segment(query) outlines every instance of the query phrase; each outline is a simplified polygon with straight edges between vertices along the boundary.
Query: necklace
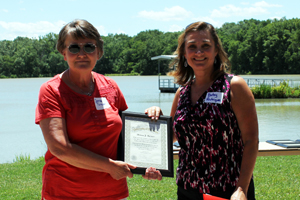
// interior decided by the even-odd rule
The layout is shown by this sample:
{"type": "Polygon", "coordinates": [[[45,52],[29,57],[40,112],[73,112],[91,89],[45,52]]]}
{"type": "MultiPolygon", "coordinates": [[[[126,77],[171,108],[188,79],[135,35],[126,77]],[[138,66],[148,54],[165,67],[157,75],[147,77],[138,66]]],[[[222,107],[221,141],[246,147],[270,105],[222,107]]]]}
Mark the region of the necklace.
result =
{"type": "Polygon", "coordinates": [[[94,83],[92,82],[89,87],[89,91],[87,92],[83,90],[80,88],[79,88],[84,95],[91,96],[94,90],[94,83]]]}
{"type": "Polygon", "coordinates": [[[78,86],[72,81],[71,80],[69,74],[70,73],[67,73],[67,77],[68,81],[70,84],[72,89],[76,92],[84,95],[91,96],[93,94],[94,90],[94,81],[93,72],[92,74],[92,78],[90,82],[88,90],[84,89],[83,89],[78,86]]]}

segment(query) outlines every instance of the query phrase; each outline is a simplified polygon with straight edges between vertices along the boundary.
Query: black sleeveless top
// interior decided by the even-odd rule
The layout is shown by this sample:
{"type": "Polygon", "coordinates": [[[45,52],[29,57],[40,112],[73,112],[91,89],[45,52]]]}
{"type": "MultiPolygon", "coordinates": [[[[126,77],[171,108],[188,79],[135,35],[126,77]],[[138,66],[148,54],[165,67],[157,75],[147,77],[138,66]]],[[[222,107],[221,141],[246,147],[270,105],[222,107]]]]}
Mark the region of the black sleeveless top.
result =
{"type": "Polygon", "coordinates": [[[230,94],[230,82],[233,76],[226,74],[217,78],[212,85],[199,99],[195,105],[192,105],[191,98],[191,83],[181,89],[180,97],[174,119],[173,128],[175,134],[181,147],[179,154],[179,165],[177,169],[177,177],[176,181],[178,185],[186,189],[189,188],[198,189],[200,193],[209,193],[211,189],[216,189],[220,191],[224,191],[234,188],[238,181],[240,172],[242,157],[244,146],[242,140],[241,134],[236,117],[231,107],[230,94]]]}

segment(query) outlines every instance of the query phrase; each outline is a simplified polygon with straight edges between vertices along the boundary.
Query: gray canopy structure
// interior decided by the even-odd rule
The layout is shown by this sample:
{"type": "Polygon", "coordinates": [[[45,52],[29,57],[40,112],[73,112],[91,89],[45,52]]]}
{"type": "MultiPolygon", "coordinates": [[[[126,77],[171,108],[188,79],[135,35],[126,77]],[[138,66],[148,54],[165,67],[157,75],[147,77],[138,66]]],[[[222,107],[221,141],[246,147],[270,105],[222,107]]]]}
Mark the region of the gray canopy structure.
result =
{"type": "Polygon", "coordinates": [[[162,92],[170,92],[170,93],[174,92],[178,89],[179,85],[175,84],[173,78],[163,78],[163,80],[160,76],[160,64],[161,60],[170,60],[174,59],[177,55],[161,55],[159,56],[151,57],[151,60],[158,60],[158,82],[159,90],[162,92]]]}

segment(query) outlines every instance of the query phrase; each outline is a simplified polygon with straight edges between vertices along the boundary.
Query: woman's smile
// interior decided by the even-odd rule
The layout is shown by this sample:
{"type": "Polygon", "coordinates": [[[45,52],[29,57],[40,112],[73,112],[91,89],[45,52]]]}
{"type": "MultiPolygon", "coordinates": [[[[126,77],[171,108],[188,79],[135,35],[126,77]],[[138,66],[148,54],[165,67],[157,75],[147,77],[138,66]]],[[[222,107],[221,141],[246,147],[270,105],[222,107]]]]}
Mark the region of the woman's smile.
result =
{"type": "Polygon", "coordinates": [[[199,67],[201,67],[201,69],[213,69],[213,67],[216,54],[217,56],[217,51],[212,37],[211,36],[208,31],[200,31],[196,32],[193,32],[189,33],[186,37],[185,48],[185,53],[184,55],[190,67],[192,67],[194,71],[200,69],[199,67]]]}

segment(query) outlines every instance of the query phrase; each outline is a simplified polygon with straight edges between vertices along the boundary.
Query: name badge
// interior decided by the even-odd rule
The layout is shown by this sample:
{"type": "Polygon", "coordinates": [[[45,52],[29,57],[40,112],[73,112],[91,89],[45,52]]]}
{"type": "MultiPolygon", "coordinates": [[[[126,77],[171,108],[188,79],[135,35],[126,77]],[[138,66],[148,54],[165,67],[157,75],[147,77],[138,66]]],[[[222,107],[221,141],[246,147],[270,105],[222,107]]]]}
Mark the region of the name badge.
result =
{"type": "Polygon", "coordinates": [[[224,93],[222,92],[208,92],[207,94],[204,102],[207,103],[216,103],[221,104],[222,102],[224,93]]]}
{"type": "Polygon", "coordinates": [[[97,110],[103,110],[107,108],[110,108],[111,107],[106,98],[104,97],[100,97],[102,98],[94,98],[95,106],[97,110]]]}

